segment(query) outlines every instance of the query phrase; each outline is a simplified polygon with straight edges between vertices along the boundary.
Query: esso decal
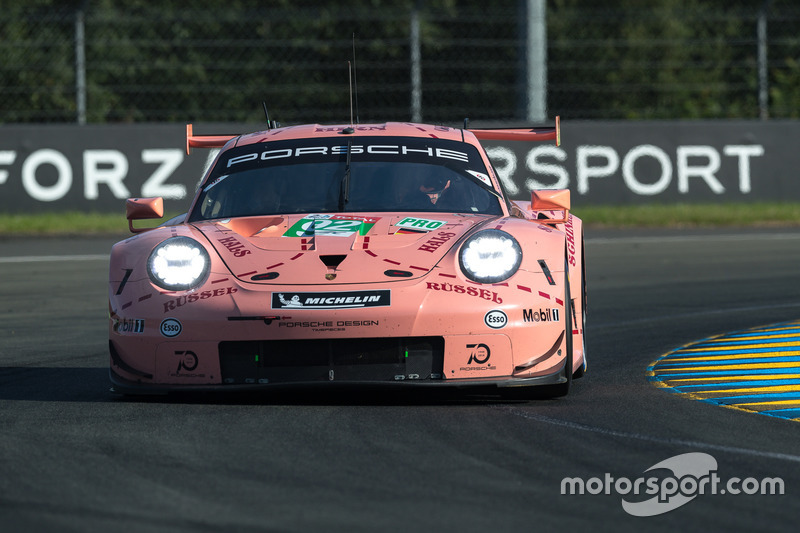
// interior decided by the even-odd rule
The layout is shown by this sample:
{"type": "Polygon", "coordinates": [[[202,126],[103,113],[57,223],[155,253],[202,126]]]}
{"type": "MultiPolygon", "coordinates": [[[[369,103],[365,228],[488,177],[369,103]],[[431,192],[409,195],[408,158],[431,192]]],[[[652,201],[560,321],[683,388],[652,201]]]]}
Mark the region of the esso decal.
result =
{"type": "Polygon", "coordinates": [[[160,331],[163,336],[168,337],[173,337],[177,336],[181,333],[182,329],[181,323],[177,320],[173,318],[167,318],[162,321],[160,327],[160,331]]]}
{"type": "Polygon", "coordinates": [[[499,310],[494,310],[487,312],[484,318],[484,321],[487,326],[494,329],[499,329],[505,327],[508,322],[507,315],[503,311],[499,310]]]}

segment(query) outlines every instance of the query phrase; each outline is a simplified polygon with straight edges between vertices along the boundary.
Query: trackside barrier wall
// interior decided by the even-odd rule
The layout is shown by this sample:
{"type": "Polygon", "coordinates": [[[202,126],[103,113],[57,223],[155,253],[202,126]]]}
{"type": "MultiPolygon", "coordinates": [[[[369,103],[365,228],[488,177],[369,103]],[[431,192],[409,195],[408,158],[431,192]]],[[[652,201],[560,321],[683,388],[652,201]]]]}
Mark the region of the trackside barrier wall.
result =
{"type": "MultiPolygon", "coordinates": [[[[605,122],[566,122],[562,124],[562,144],[485,141],[490,156],[509,194],[516,199],[529,199],[531,188],[570,188],[575,211],[582,205],[626,205],[656,203],[725,203],[759,201],[800,201],[800,150],[796,144],[800,134],[800,121],[667,121],[605,122]]],[[[166,212],[179,212],[187,208],[198,183],[216,150],[196,149],[188,157],[185,152],[185,124],[125,125],[0,125],[0,210],[5,213],[33,213],[71,211],[117,212],[124,216],[124,200],[129,197],[164,196],[166,212]]],[[[199,134],[242,133],[264,128],[260,125],[195,124],[194,131],[199,134]]]]}

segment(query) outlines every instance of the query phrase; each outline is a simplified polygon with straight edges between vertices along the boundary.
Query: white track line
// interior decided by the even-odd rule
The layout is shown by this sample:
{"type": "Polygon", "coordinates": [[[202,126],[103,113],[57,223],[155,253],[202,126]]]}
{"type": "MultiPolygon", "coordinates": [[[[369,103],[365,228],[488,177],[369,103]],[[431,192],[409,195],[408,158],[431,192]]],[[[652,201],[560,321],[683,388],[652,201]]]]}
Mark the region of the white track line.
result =
{"type": "Polygon", "coordinates": [[[607,436],[644,441],[673,446],[684,446],[696,449],[706,449],[724,452],[800,463],[800,456],[773,452],[767,452],[743,448],[679,439],[663,438],[642,434],[606,429],[529,413],[522,411],[517,408],[506,406],[491,406],[491,407],[526,419],[576,430],[601,434],[607,436]]]}

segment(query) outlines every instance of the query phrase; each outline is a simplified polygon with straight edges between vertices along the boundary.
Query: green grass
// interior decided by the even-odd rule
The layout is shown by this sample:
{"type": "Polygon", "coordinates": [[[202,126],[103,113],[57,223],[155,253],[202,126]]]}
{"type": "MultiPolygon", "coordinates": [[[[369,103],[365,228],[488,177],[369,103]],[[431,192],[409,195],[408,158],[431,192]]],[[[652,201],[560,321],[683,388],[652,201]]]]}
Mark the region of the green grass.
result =
{"type": "MultiPolygon", "coordinates": [[[[684,204],[616,207],[604,206],[573,206],[573,213],[584,220],[587,227],[620,228],[760,227],[800,226],[800,203],[745,203],[739,204],[714,204],[696,205],[684,204]]],[[[20,236],[117,235],[122,237],[130,235],[124,213],[115,214],[68,212],[28,215],[0,214],[0,236],[20,236]]],[[[178,213],[170,213],[162,220],[136,221],[135,227],[153,227],[178,213]]]]}
{"type": "Polygon", "coordinates": [[[706,204],[700,205],[682,204],[616,207],[573,206],[573,213],[583,219],[588,226],[597,227],[622,228],[643,227],[651,228],[726,227],[784,227],[800,225],[800,203],[742,203],[740,204],[706,204]]]}
{"type": "MultiPolygon", "coordinates": [[[[58,236],[77,235],[118,236],[123,237],[131,235],[124,212],[118,214],[73,212],[62,213],[24,214],[0,214],[0,236],[58,236]]],[[[135,227],[153,227],[176,215],[169,214],[163,218],[156,220],[134,221],[135,227]]]]}

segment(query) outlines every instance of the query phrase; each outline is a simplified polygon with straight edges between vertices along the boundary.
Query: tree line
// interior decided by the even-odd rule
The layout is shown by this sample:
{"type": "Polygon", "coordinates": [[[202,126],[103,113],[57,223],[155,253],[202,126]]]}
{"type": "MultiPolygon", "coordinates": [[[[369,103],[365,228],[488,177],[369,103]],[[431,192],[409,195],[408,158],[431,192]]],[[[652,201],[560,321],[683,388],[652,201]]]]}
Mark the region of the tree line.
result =
{"type": "MultiPolygon", "coordinates": [[[[109,0],[0,0],[0,123],[75,122],[81,90],[86,94],[86,122],[262,122],[264,101],[274,118],[284,123],[348,121],[353,100],[359,121],[410,120],[414,76],[419,74],[423,120],[450,124],[462,120],[519,121],[525,98],[526,0],[354,0],[306,1],[203,0],[199,2],[131,0],[122,3],[109,0]],[[419,62],[415,73],[413,28],[417,17],[419,62]]],[[[769,117],[796,118],[800,101],[800,9],[789,0],[716,2],[709,0],[549,0],[546,5],[548,114],[571,119],[662,119],[757,118],[765,112],[758,92],[766,90],[769,117]],[[758,21],[766,25],[765,55],[759,45],[758,21]]]]}

